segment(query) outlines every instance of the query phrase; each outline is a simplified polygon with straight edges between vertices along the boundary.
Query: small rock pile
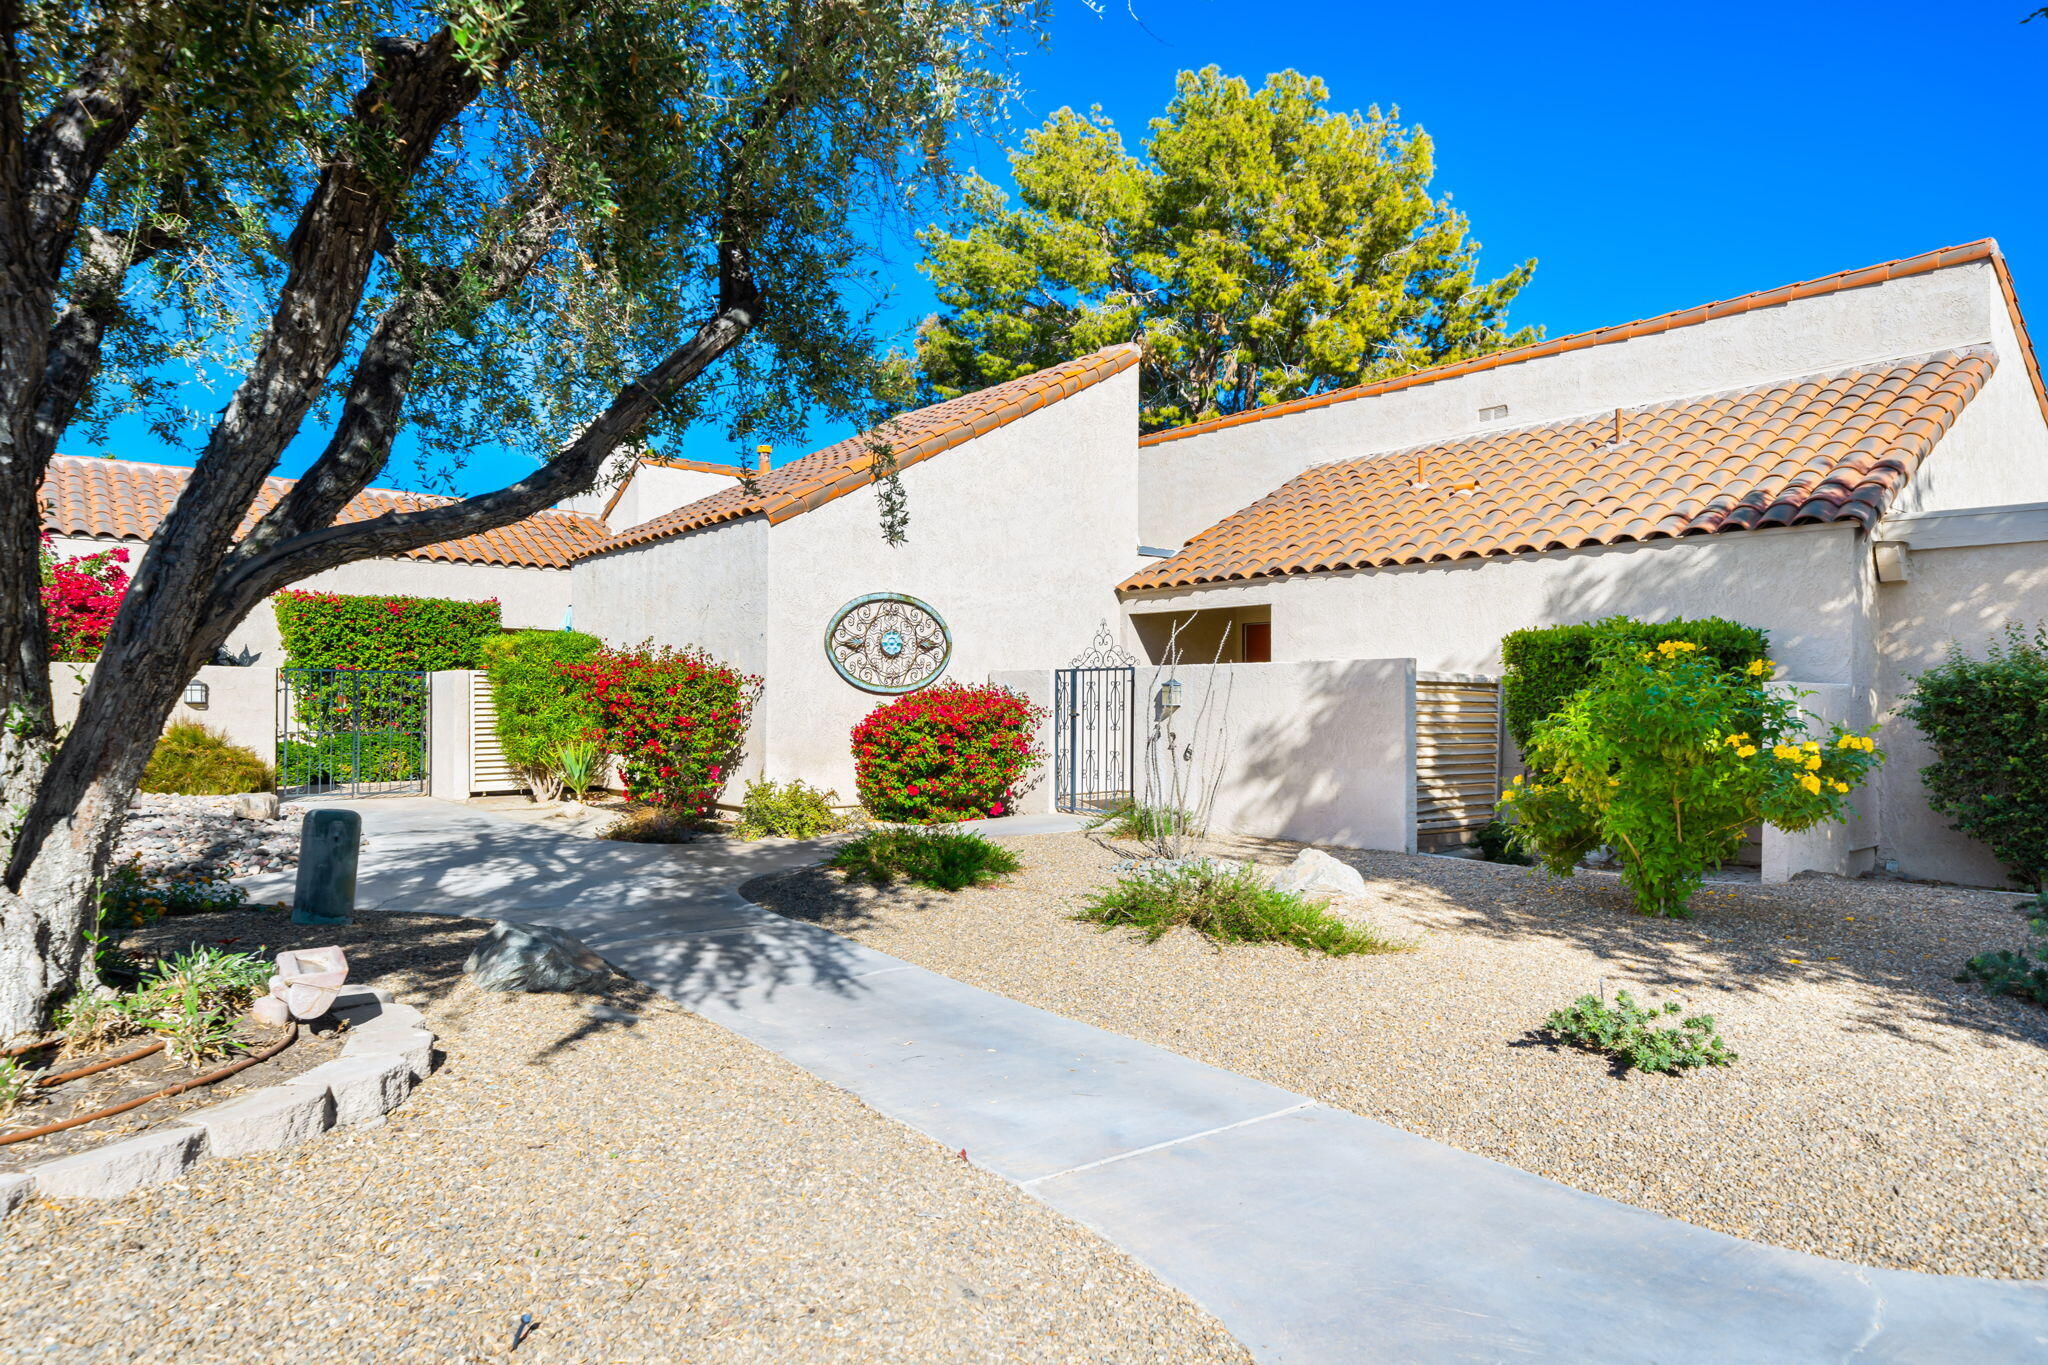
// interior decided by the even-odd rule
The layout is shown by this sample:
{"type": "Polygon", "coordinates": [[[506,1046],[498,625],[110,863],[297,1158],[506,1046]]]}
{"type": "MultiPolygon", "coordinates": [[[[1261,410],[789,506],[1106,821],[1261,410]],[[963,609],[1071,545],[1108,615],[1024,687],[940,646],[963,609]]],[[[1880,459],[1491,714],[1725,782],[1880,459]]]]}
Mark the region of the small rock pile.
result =
{"type": "Polygon", "coordinates": [[[244,818],[234,813],[242,797],[138,794],[118,840],[115,862],[137,859],[146,870],[177,872],[210,870],[232,878],[295,867],[305,806],[282,804],[276,819],[244,818]]]}

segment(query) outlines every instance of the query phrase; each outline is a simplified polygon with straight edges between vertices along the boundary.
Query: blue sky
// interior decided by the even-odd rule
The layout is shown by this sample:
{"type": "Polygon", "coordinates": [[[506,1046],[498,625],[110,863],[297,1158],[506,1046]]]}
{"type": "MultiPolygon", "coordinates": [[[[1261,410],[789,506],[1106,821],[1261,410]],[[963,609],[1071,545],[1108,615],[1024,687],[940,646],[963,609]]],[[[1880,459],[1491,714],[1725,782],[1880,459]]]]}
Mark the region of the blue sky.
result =
{"type": "MultiPolygon", "coordinates": [[[[1163,109],[1176,71],[1212,63],[1254,82],[1289,66],[1324,78],[1339,109],[1395,106],[1436,140],[1437,183],[1470,218],[1489,274],[1530,256],[1540,262],[1512,317],[1562,335],[1991,235],[2001,241],[2038,337],[2048,338],[2048,23],[2019,21],[2039,0],[1906,5],[1726,4],[1718,6],[1320,3],[1315,0],[1128,0],[1102,0],[1099,16],[1077,0],[1056,0],[1051,44],[1020,59],[1020,129],[1064,106],[1102,105],[1135,151],[1147,120],[1163,109]]],[[[887,316],[902,342],[931,304],[912,243],[884,242],[895,291],[887,316]]],[[[459,481],[469,492],[499,485],[522,472],[516,459],[480,451],[459,481]]],[[[107,452],[138,459],[185,459],[124,425],[107,452]]],[[[849,433],[842,424],[816,422],[804,442],[779,446],[777,464],[849,433]]],[[[1008,183],[999,145],[968,148],[984,175],[1008,183]]],[[[689,440],[694,458],[732,459],[720,434],[689,440]]],[[[291,473],[318,445],[303,438],[281,472],[291,473]]]]}

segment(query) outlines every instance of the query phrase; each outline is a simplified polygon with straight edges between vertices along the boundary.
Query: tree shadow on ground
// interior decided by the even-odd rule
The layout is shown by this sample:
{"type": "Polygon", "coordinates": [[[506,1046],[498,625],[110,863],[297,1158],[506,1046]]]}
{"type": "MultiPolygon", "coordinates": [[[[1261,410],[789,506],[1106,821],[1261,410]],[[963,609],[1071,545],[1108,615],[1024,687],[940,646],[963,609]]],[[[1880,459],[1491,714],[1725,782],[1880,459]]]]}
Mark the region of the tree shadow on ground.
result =
{"type": "MultiPolygon", "coordinates": [[[[1756,993],[1797,982],[1843,986],[1854,1004],[1847,1026],[1938,1047],[1918,1025],[1938,1025],[2048,1046],[2048,1010],[1986,993],[1979,984],[1954,980],[1967,958],[1989,949],[2021,946],[2028,937],[2016,894],[1922,884],[1811,877],[1784,884],[1710,883],[1694,897],[1692,919],[1659,919],[1638,914],[1616,875],[1585,871],[1563,880],[1531,868],[1410,854],[1325,848],[1365,876],[1370,897],[1427,931],[1508,939],[1547,939],[1585,951],[1631,981],[1662,990],[1756,993]]],[[[1230,851],[1263,862],[1286,861],[1300,845],[1237,839],[1230,851]]]]}

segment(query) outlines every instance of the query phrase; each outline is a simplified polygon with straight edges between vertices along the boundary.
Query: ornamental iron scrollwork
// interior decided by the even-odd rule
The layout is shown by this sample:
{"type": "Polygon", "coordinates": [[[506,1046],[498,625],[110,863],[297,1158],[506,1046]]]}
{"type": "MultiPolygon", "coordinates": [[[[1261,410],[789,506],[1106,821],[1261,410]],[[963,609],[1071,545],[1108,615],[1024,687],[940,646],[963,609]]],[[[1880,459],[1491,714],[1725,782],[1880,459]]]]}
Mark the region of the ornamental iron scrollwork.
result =
{"type": "Polygon", "coordinates": [[[896,694],[911,692],[929,685],[942,674],[950,658],[952,642],[944,621],[930,605],[901,593],[874,593],[850,601],[834,615],[825,633],[825,650],[837,673],[851,685],[873,693],[896,694]]]}
{"type": "Polygon", "coordinates": [[[1120,646],[1105,619],[1100,624],[1091,644],[1071,661],[1070,668],[1111,668],[1135,666],[1136,658],[1120,646]]]}

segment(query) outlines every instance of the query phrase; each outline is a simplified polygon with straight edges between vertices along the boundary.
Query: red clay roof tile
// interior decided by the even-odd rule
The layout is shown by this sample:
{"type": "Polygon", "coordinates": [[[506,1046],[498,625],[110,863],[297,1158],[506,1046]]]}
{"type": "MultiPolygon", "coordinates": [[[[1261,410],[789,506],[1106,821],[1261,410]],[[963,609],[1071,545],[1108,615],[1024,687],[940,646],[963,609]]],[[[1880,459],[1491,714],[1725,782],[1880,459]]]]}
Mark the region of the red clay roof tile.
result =
{"type": "MultiPolygon", "coordinates": [[[[191,472],[188,467],[130,461],[59,455],[52,460],[41,489],[44,528],[57,535],[147,541],[175,503],[191,472]]],[[[579,553],[602,541],[609,532],[600,521],[577,513],[549,511],[488,532],[407,552],[403,557],[419,560],[565,569],[579,553]]],[[[337,520],[343,522],[362,521],[385,513],[441,505],[455,499],[383,489],[367,489],[352,501],[337,520]]],[[[292,487],[292,480],[267,478],[244,529],[267,511],[292,487]]]]}
{"type": "Polygon", "coordinates": [[[1129,577],[1120,590],[1159,589],[1307,572],[1380,567],[1787,525],[1853,521],[1869,527],[1992,373],[1996,358],[1988,347],[1972,347],[1628,411],[1608,412],[1574,421],[1473,435],[1448,442],[1317,466],[1195,537],[1183,550],[1129,577]]]}
{"type": "Polygon", "coordinates": [[[762,514],[774,525],[872,483],[875,446],[886,440],[900,469],[959,445],[1125,371],[1138,363],[1138,347],[1120,344],[981,391],[904,414],[879,427],[758,475],[751,491],[743,486],[723,490],[626,530],[583,552],[582,557],[649,543],[751,515],[762,514]]]}

